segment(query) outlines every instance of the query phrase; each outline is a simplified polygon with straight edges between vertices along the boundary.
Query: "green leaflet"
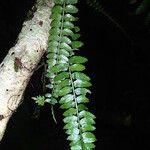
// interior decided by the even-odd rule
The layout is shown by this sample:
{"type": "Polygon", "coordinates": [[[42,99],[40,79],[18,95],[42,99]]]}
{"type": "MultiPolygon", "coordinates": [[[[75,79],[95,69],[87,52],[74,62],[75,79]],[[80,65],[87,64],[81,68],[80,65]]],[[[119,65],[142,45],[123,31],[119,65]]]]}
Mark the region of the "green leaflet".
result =
{"type": "Polygon", "coordinates": [[[71,40],[66,36],[63,36],[62,38],[62,42],[67,44],[71,44],[71,40]]]}
{"type": "Polygon", "coordinates": [[[83,132],[90,131],[94,131],[96,128],[92,125],[87,124],[83,124],[82,127],[81,127],[83,132]]]}
{"type": "Polygon", "coordinates": [[[61,81],[58,86],[61,88],[66,87],[64,86],[69,86],[71,84],[69,79],[67,79],[62,81],[61,81]]]}
{"type": "Polygon", "coordinates": [[[77,13],[78,11],[77,7],[73,5],[67,5],[65,8],[65,12],[68,13],[77,13]]]}
{"type": "Polygon", "coordinates": [[[71,93],[72,90],[70,86],[62,88],[59,92],[59,96],[63,96],[69,93],[71,93]]]}
{"type": "Polygon", "coordinates": [[[37,97],[32,97],[33,101],[34,99],[36,103],[40,106],[44,106],[45,102],[45,97],[43,96],[35,96],[37,97]]]}
{"type": "Polygon", "coordinates": [[[74,140],[69,144],[71,148],[71,150],[82,150],[83,149],[82,146],[83,148],[81,140],[79,138],[76,140],[74,140]]]}
{"type": "Polygon", "coordinates": [[[70,108],[63,113],[63,114],[65,117],[69,116],[76,115],[77,112],[75,108],[70,108]]]}
{"type": "Polygon", "coordinates": [[[57,56],[57,54],[55,53],[49,53],[47,56],[48,59],[51,60],[56,60],[57,56]]]}
{"type": "Polygon", "coordinates": [[[63,71],[66,71],[68,69],[69,65],[66,63],[62,64],[55,65],[55,66],[51,68],[51,72],[56,73],[63,71]]]}
{"type": "Polygon", "coordinates": [[[70,55],[68,51],[64,49],[60,49],[60,54],[64,55],[65,56],[69,57],[69,55],[70,55]]]}
{"type": "MultiPolygon", "coordinates": [[[[74,26],[74,30],[75,32],[79,32],[80,30],[81,29],[77,26],[74,26]]],[[[73,42],[74,42],[74,41],[73,40],[73,42]]],[[[83,44],[83,43],[82,42],[82,44],[83,44]]]]}
{"type": "Polygon", "coordinates": [[[80,94],[85,95],[88,93],[91,94],[91,91],[85,88],[76,88],[75,91],[76,95],[82,95],[80,94]]]}
{"type": "Polygon", "coordinates": [[[72,107],[75,107],[75,102],[70,101],[70,102],[65,103],[60,106],[61,109],[68,109],[72,107]]]}
{"type": "MultiPolygon", "coordinates": [[[[52,13],[51,18],[53,20],[59,21],[60,22],[62,18],[61,14],[57,13],[52,13]]],[[[56,28],[56,27],[55,26],[55,28],[56,28]]],[[[51,31],[51,30],[50,29],[50,31],[51,31]]]]}
{"type": "Polygon", "coordinates": [[[88,103],[89,101],[90,100],[83,95],[81,95],[77,97],[77,103],[88,103]]]}
{"type": "Polygon", "coordinates": [[[74,141],[78,141],[76,140],[80,139],[80,135],[78,134],[70,134],[72,135],[68,136],[67,140],[74,141]]]}
{"type": "Polygon", "coordinates": [[[78,34],[72,34],[71,36],[72,40],[77,40],[81,35],[77,33],[78,34]]]}
{"type": "MultiPolygon", "coordinates": [[[[60,28],[61,24],[62,23],[58,20],[54,20],[51,22],[51,26],[53,26],[57,28],[60,28]]],[[[52,37],[49,38],[52,39],[52,37]]],[[[52,36],[53,36],[53,35],[52,34],[52,36]]]]}
{"type": "Polygon", "coordinates": [[[69,21],[65,21],[64,24],[64,28],[73,29],[74,28],[74,24],[69,21]]]}
{"type": "Polygon", "coordinates": [[[67,78],[69,78],[69,73],[67,72],[61,72],[61,73],[57,75],[54,79],[55,82],[66,79],[67,78]]]}
{"type": "Polygon", "coordinates": [[[96,146],[92,143],[85,143],[84,146],[84,148],[88,150],[96,148],[94,147],[96,146]]]}
{"type": "Polygon", "coordinates": [[[77,18],[76,18],[70,14],[65,14],[64,19],[64,21],[72,21],[70,22],[74,21],[77,21],[77,18]]]}
{"type": "Polygon", "coordinates": [[[60,44],[56,41],[51,41],[50,43],[49,41],[48,47],[54,48],[52,47],[58,47],[58,44],[60,44]]]}
{"type": "Polygon", "coordinates": [[[73,41],[71,45],[73,49],[77,49],[83,46],[83,43],[80,41],[73,41]]]}
{"type": "Polygon", "coordinates": [[[82,134],[84,144],[85,143],[91,143],[96,141],[95,135],[93,133],[89,132],[86,132],[82,134]]]}
{"type": "Polygon", "coordinates": [[[74,127],[78,127],[78,125],[77,120],[75,121],[71,121],[65,125],[63,129],[68,129],[74,127]]]}
{"type": "Polygon", "coordinates": [[[80,121],[81,126],[82,125],[87,124],[95,124],[95,122],[93,118],[82,118],[80,121]]]}
{"type": "Polygon", "coordinates": [[[91,118],[95,119],[96,117],[91,113],[87,111],[84,110],[80,112],[79,115],[80,118],[84,117],[87,118],[91,118]]]}
{"type": "Polygon", "coordinates": [[[77,79],[77,80],[74,81],[74,86],[77,87],[81,87],[79,88],[86,87],[90,87],[92,84],[90,82],[77,79]]]}
{"type": "Polygon", "coordinates": [[[79,135],[79,131],[80,132],[78,128],[79,127],[76,127],[72,128],[67,128],[69,129],[65,132],[70,135],[75,135],[73,134],[78,135],[79,135]]]}
{"type": "Polygon", "coordinates": [[[87,58],[80,56],[72,56],[69,60],[70,63],[73,64],[78,64],[87,62],[87,58]]]}
{"type": "Polygon", "coordinates": [[[63,64],[68,63],[68,57],[67,57],[64,55],[59,55],[58,58],[58,63],[62,64],[61,63],[63,64]]]}
{"type": "Polygon", "coordinates": [[[53,85],[52,84],[48,84],[47,83],[46,88],[52,89],[53,87],[53,85]]]}
{"type": "MultiPolygon", "coordinates": [[[[49,46],[47,50],[48,53],[53,53],[57,53],[57,47],[49,46]]],[[[48,55],[49,55],[50,54],[48,54],[48,55]]],[[[48,60],[47,59],[47,61],[48,61],[48,60]]]]}
{"type": "Polygon", "coordinates": [[[70,144],[70,145],[72,148],[73,149],[77,149],[78,147],[78,150],[82,150],[82,146],[80,145],[82,145],[82,141],[78,140],[74,141],[73,140],[70,144]]]}
{"type": "Polygon", "coordinates": [[[78,107],[79,111],[86,110],[88,110],[87,106],[86,106],[83,104],[79,104],[78,107]]]}
{"type": "Polygon", "coordinates": [[[77,71],[81,71],[85,70],[85,66],[81,64],[72,64],[74,65],[70,66],[70,69],[72,72],[77,71]]]}
{"type": "Polygon", "coordinates": [[[59,103],[61,104],[66,103],[72,101],[73,101],[74,98],[72,94],[69,94],[64,96],[60,99],[59,103]]]}
{"type": "Polygon", "coordinates": [[[90,81],[90,79],[86,74],[79,72],[74,72],[72,75],[73,80],[74,79],[77,79],[85,81],[90,81]]]}
{"type": "Polygon", "coordinates": [[[72,30],[68,29],[69,28],[64,28],[62,32],[62,34],[68,36],[72,36],[73,34],[72,30]]]}
{"type": "Polygon", "coordinates": [[[69,44],[63,42],[60,44],[60,48],[63,49],[68,50],[66,51],[71,51],[72,49],[69,45],[69,44]]]}
{"type": "Polygon", "coordinates": [[[52,10],[52,13],[55,14],[55,13],[58,14],[56,13],[61,14],[63,10],[63,7],[60,5],[55,5],[52,10]]]}
{"type": "Polygon", "coordinates": [[[71,116],[66,117],[63,119],[64,123],[74,123],[75,122],[76,123],[78,119],[77,116],[73,115],[71,116]]]}
{"type": "Polygon", "coordinates": [[[51,98],[52,95],[50,93],[46,93],[45,96],[45,97],[50,98],[51,98]]]}
{"type": "Polygon", "coordinates": [[[50,104],[55,105],[57,103],[57,99],[53,98],[46,98],[45,101],[46,102],[50,104]]]}
{"type": "Polygon", "coordinates": [[[49,41],[57,41],[58,43],[59,39],[59,36],[57,35],[52,35],[49,39],[49,41]]]}

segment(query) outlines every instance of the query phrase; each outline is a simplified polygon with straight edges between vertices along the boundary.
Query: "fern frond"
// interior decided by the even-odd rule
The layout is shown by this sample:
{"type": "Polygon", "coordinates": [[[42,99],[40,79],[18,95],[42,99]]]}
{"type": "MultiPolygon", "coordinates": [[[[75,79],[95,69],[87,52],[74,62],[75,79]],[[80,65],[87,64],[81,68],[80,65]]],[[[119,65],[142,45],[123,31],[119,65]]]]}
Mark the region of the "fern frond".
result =
{"type": "Polygon", "coordinates": [[[77,7],[73,4],[77,4],[77,0],[54,0],[55,5],[52,10],[51,20],[52,19],[49,39],[48,43],[47,56],[47,62],[48,66],[46,75],[50,82],[47,86],[51,94],[45,94],[45,101],[52,105],[59,102],[61,109],[65,109],[63,114],[64,118],[63,120],[65,124],[64,128],[68,137],[67,139],[71,141],[70,146],[71,150],[91,150],[95,147],[94,143],[96,139],[94,134],[91,132],[95,130],[94,123],[95,116],[86,108],[85,104],[89,102],[89,100],[86,95],[92,92],[87,88],[92,85],[90,82],[90,78],[83,72],[85,69],[84,63],[87,63],[87,58],[80,56],[76,56],[74,52],[84,44],[77,39],[80,37],[79,31],[80,31],[79,27],[74,25],[74,22],[79,19],[72,15],[78,12],[77,7]]]}
{"type": "Polygon", "coordinates": [[[80,56],[75,56],[75,50],[77,50],[84,44],[78,40],[80,36],[79,32],[80,28],[72,23],[79,19],[72,14],[78,13],[78,8],[74,5],[79,1],[75,0],[54,0],[55,5],[52,10],[51,20],[52,19],[50,32],[48,43],[47,56],[47,71],[46,76],[50,82],[46,86],[48,90],[47,94],[44,96],[38,96],[33,98],[36,102],[38,104],[42,106],[47,102],[51,105],[53,117],[56,122],[54,114],[53,107],[56,103],[60,103],[60,108],[64,110],[63,116],[64,116],[63,122],[65,123],[64,129],[68,135],[67,140],[71,141],[70,144],[70,150],[91,150],[96,147],[94,143],[96,140],[95,135],[91,132],[95,130],[95,117],[88,109],[85,104],[89,102],[89,100],[86,95],[92,93],[88,88],[92,85],[90,81],[90,77],[89,77],[84,73],[85,67],[84,63],[87,63],[87,58],[80,56]]]}

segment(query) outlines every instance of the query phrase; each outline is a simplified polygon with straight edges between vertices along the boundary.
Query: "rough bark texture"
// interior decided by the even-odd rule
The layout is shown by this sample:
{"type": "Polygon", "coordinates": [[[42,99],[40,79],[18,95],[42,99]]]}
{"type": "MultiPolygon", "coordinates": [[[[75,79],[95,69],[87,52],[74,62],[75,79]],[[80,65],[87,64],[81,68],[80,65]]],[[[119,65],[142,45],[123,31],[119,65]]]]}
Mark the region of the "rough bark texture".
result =
{"type": "Polygon", "coordinates": [[[41,1],[43,0],[38,0],[36,6],[37,9],[32,19],[24,22],[22,30],[20,34],[19,35],[18,40],[15,46],[11,48],[1,64],[0,65],[0,140],[1,140],[5,131],[9,119],[13,113],[17,108],[21,102],[23,97],[23,94],[30,78],[34,71],[34,70],[39,62],[47,47],[47,43],[49,34],[50,24],[50,14],[52,6],[52,4],[44,2],[41,1]]]}

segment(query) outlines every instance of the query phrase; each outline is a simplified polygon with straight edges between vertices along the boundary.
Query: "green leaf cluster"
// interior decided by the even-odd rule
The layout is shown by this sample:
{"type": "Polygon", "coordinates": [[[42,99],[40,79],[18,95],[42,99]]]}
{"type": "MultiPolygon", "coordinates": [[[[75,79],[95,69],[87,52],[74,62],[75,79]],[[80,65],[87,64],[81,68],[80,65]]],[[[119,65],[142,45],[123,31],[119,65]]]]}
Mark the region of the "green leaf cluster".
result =
{"type": "Polygon", "coordinates": [[[43,96],[35,96],[37,97],[32,97],[33,101],[34,99],[36,103],[40,106],[44,106],[45,101],[45,97],[43,96]]]}
{"type": "Polygon", "coordinates": [[[85,69],[85,64],[88,60],[84,57],[75,55],[75,50],[78,50],[84,44],[79,40],[80,34],[79,35],[80,28],[74,25],[74,22],[79,19],[73,15],[78,12],[78,8],[74,5],[77,3],[77,0],[54,0],[55,5],[52,10],[51,19],[52,20],[51,24],[51,28],[49,32],[49,36],[47,54],[47,71],[46,76],[50,82],[46,85],[47,89],[47,94],[45,94],[45,98],[43,103],[46,102],[52,105],[58,103],[60,104],[60,108],[64,110],[63,116],[64,116],[63,122],[65,123],[64,130],[66,130],[66,133],[69,137],[66,139],[70,141],[70,150],[92,150],[95,146],[94,142],[96,141],[96,136],[92,133],[95,129],[95,117],[88,109],[86,105],[90,100],[88,99],[87,94],[90,94],[91,92],[88,88],[92,85],[90,81],[90,77],[83,73],[85,69]]]}

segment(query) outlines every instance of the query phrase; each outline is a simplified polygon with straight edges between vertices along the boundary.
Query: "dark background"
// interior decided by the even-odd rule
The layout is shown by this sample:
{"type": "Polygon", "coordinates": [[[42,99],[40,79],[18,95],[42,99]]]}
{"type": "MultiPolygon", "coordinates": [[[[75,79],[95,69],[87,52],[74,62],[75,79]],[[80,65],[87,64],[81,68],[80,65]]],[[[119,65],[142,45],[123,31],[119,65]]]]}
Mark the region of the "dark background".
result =
{"type": "MultiPolygon", "coordinates": [[[[144,25],[144,15],[136,15],[133,13],[138,4],[129,5],[129,1],[119,0],[115,0],[103,1],[105,10],[121,25],[131,38],[125,37],[123,33],[106,17],[101,13],[99,13],[87,5],[86,5],[85,0],[81,0],[78,5],[79,12],[77,16],[81,19],[78,22],[81,29],[81,39],[85,44],[79,53],[89,59],[89,62],[85,65],[87,66],[86,73],[91,77],[93,86],[91,89],[92,91],[92,95],[90,95],[91,102],[89,105],[90,110],[97,116],[96,122],[97,121],[95,134],[96,134],[98,140],[96,143],[96,150],[124,150],[128,149],[132,150],[137,148],[146,150],[150,148],[150,117],[149,113],[150,105],[150,43],[150,35],[147,28],[144,25]]],[[[52,118],[49,104],[40,109],[40,114],[37,118],[33,114],[36,107],[31,97],[39,94],[42,88],[41,81],[41,77],[43,68],[42,68],[36,72],[35,72],[26,90],[25,95],[24,102],[10,120],[4,137],[0,145],[0,150],[8,150],[9,148],[17,150],[68,150],[68,143],[66,140],[67,137],[63,130],[62,116],[62,112],[57,105],[55,111],[58,123],[56,125],[52,118]]],[[[35,0],[0,0],[0,46],[1,62],[9,50],[13,46],[22,27],[23,22],[29,9],[33,6],[35,0]]]]}

